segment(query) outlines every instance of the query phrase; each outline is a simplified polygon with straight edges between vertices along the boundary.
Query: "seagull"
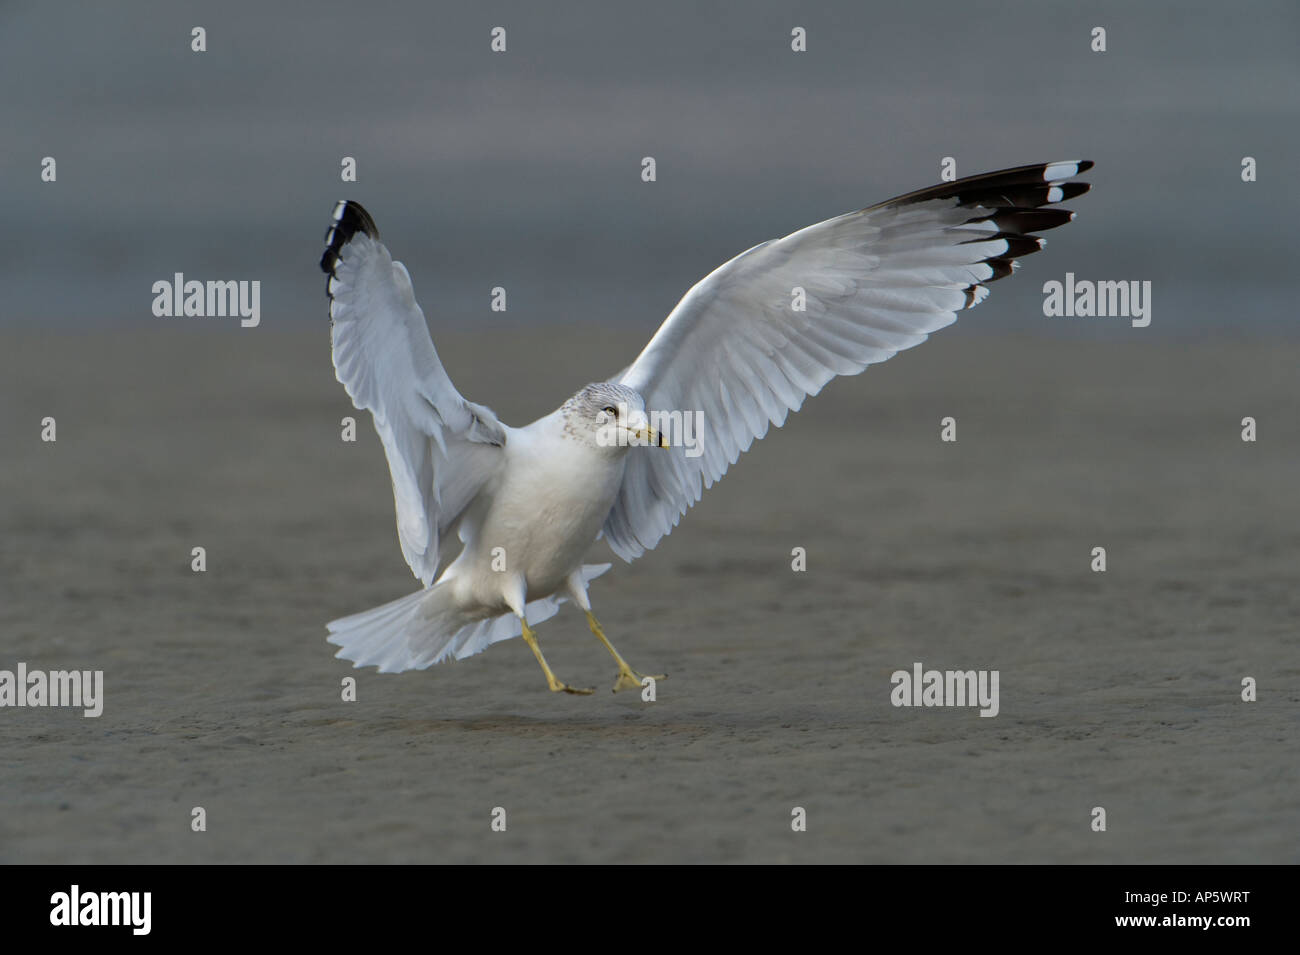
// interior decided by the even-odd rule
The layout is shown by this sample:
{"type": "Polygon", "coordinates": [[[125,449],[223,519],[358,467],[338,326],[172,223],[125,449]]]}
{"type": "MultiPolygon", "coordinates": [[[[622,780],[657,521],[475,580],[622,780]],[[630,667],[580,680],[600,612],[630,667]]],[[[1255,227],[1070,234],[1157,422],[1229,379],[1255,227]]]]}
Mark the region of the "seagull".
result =
{"type": "Polygon", "coordinates": [[[1089,184],[1069,181],[1093,166],[1089,161],[1067,161],[1022,166],[949,181],[815,224],[747,250],[708,274],[687,292],[635,360],[613,379],[588,384],[548,415],[517,429],[457,391],[438,357],[407,269],[389,253],[370,214],[354,200],[336,203],[320,267],[326,272],[335,373],[358,410],[369,410],[389,463],[401,551],[422,589],[389,603],[326,624],[338,658],[396,673],[475,655],[495,643],[522,635],[554,692],[589,694],[556,678],[532,629],[572,599],[617,665],[616,692],[664,678],[633,670],[606,636],[593,612],[587,585],[612,565],[582,563],[591,545],[601,538],[627,563],[655,547],[743,452],[838,375],[854,375],[922,342],[988,296],[988,284],[1017,270],[1018,259],[1045,246],[1038,234],[1075,218],[1056,204],[1087,192],[1089,184]]]}

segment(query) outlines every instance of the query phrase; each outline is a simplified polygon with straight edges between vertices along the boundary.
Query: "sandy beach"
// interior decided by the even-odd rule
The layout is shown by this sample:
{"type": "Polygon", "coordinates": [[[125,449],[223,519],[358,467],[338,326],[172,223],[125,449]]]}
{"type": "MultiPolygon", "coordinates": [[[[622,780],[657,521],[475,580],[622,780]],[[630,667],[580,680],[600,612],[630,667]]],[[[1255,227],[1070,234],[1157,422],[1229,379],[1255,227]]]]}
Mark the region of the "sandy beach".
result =
{"type": "MultiPolygon", "coordinates": [[[[0,708],[0,861],[8,863],[286,862],[922,862],[1227,863],[1300,862],[1300,628],[1296,344],[1117,344],[945,335],[855,378],[838,380],[751,451],[652,554],[597,581],[591,594],[606,631],[637,669],[668,674],[653,703],[608,691],[615,668],[571,606],[538,631],[559,676],[599,690],[590,698],[551,694],[522,641],[508,641],[470,660],[398,676],[351,670],[324,641],[326,621],[403,595],[416,587],[397,546],[387,466],[368,416],[358,415],[358,441],[340,441],[340,418],[356,412],[334,378],[325,323],[295,331],[171,323],[78,334],[7,331],[0,361],[5,398],[0,424],[0,666],[104,671],[104,714],[92,720],[71,709],[0,708]],[[891,706],[891,672],[924,667],[998,670],[1001,712],[891,706]],[[1242,442],[1240,420],[1257,418],[1259,441],[1242,442]],[[957,419],[957,442],[939,441],[944,416],[957,419]],[[357,702],[340,699],[345,676],[358,677],[357,702]],[[1241,701],[1242,678],[1257,680],[1258,702],[1241,701]],[[56,418],[57,441],[39,440],[43,417],[56,418]],[[1096,546],[1107,548],[1107,572],[1089,569],[1096,546]],[[794,547],[807,548],[807,571],[791,571],[794,547]],[[205,808],[207,831],[191,832],[192,808],[205,808]],[[1107,831],[1091,831],[1093,807],[1106,808],[1107,831]],[[792,808],[806,809],[807,831],[791,831],[792,808]],[[193,547],[206,548],[206,572],[191,571],[193,547]],[[493,808],[506,809],[506,832],[491,830],[493,808]]],[[[646,330],[557,329],[435,333],[444,362],[461,391],[520,425],[631,360],[646,330]]]]}

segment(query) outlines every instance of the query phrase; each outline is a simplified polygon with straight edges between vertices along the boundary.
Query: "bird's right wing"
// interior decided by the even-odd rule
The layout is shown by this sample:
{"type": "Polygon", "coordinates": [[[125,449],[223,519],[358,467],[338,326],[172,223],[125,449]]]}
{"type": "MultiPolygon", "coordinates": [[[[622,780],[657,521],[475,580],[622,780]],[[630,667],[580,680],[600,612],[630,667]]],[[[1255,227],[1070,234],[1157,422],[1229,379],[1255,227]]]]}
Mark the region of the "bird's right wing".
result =
{"type": "Polygon", "coordinates": [[[1066,223],[1074,214],[1053,206],[1088,190],[1088,184],[1066,182],[1093,164],[1073,161],[1023,166],[947,182],[804,228],[786,237],[760,244],[726,263],[697,283],[677,305],[638,357],[616,380],[640,392],[651,411],[696,415],[697,457],[680,446],[630,449],[622,484],[602,531],[614,552],[629,561],[652,548],[751,445],[837,375],[853,375],[921,342],[988,295],[987,284],[1012,273],[1019,257],[1038,251],[1044,242],[1035,234],[1066,223]]]}
{"type": "Polygon", "coordinates": [[[398,531],[403,553],[415,576],[428,585],[438,572],[440,540],[497,471],[506,437],[505,428],[490,409],[467,401],[458,393],[441,364],[405,267],[391,258],[370,215],[355,201],[337,203],[320,265],[328,276],[333,355],[337,376],[357,408],[370,411],[386,453],[393,484],[398,531]]]}

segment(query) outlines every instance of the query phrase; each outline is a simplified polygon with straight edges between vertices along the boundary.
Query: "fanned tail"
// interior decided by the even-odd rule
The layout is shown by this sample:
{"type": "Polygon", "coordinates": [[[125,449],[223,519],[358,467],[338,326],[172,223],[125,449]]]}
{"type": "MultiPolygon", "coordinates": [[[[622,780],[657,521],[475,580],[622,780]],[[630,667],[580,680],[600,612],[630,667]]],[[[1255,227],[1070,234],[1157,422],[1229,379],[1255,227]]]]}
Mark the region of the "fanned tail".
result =
{"type": "MultiPolygon", "coordinates": [[[[450,600],[451,589],[447,583],[437,583],[429,587],[369,610],[335,620],[327,624],[328,642],[340,647],[336,657],[354,662],[354,667],[377,666],[380,672],[397,672],[425,668],[452,658],[461,659],[479,653],[494,643],[521,635],[519,619],[509,612],[488,618],[477,618],[455,607],[450,600]]],[[[554,617],[568,597],[553,595],[527,603],[525,611],[530,626],[554,617]]],[[[583,565],[583,581],[590,581],[607,571],[611,564],[583,565]]]]}

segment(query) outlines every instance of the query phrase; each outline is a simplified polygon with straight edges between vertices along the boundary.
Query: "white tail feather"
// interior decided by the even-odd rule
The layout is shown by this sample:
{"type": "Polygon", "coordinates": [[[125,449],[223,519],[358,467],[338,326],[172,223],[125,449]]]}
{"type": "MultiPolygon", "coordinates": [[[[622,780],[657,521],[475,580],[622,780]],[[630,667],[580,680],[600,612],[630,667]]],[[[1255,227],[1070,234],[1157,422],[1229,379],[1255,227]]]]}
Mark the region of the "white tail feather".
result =
{"type": "MultiPolygon", "coordinates": [[[[327,623],[330,634],[326,641],[341,648],[335,657],[354,661],[354,667],[377,666],[381,673],[425,668],[452,658],[462,659],[480,652],[492,644],[522,634],[519,619],[509,612],[484,619],[467,614],[450,603],[450,588],[444,584],[436,584],[375,608],[327,623]]],[[[568,597],[553,595],[527,603],[525,613],[530,626],[554,617],[568,597]]],[[[611,564],[583,565],[583,579],[588,582],[604,573],[611,564]]]]}

